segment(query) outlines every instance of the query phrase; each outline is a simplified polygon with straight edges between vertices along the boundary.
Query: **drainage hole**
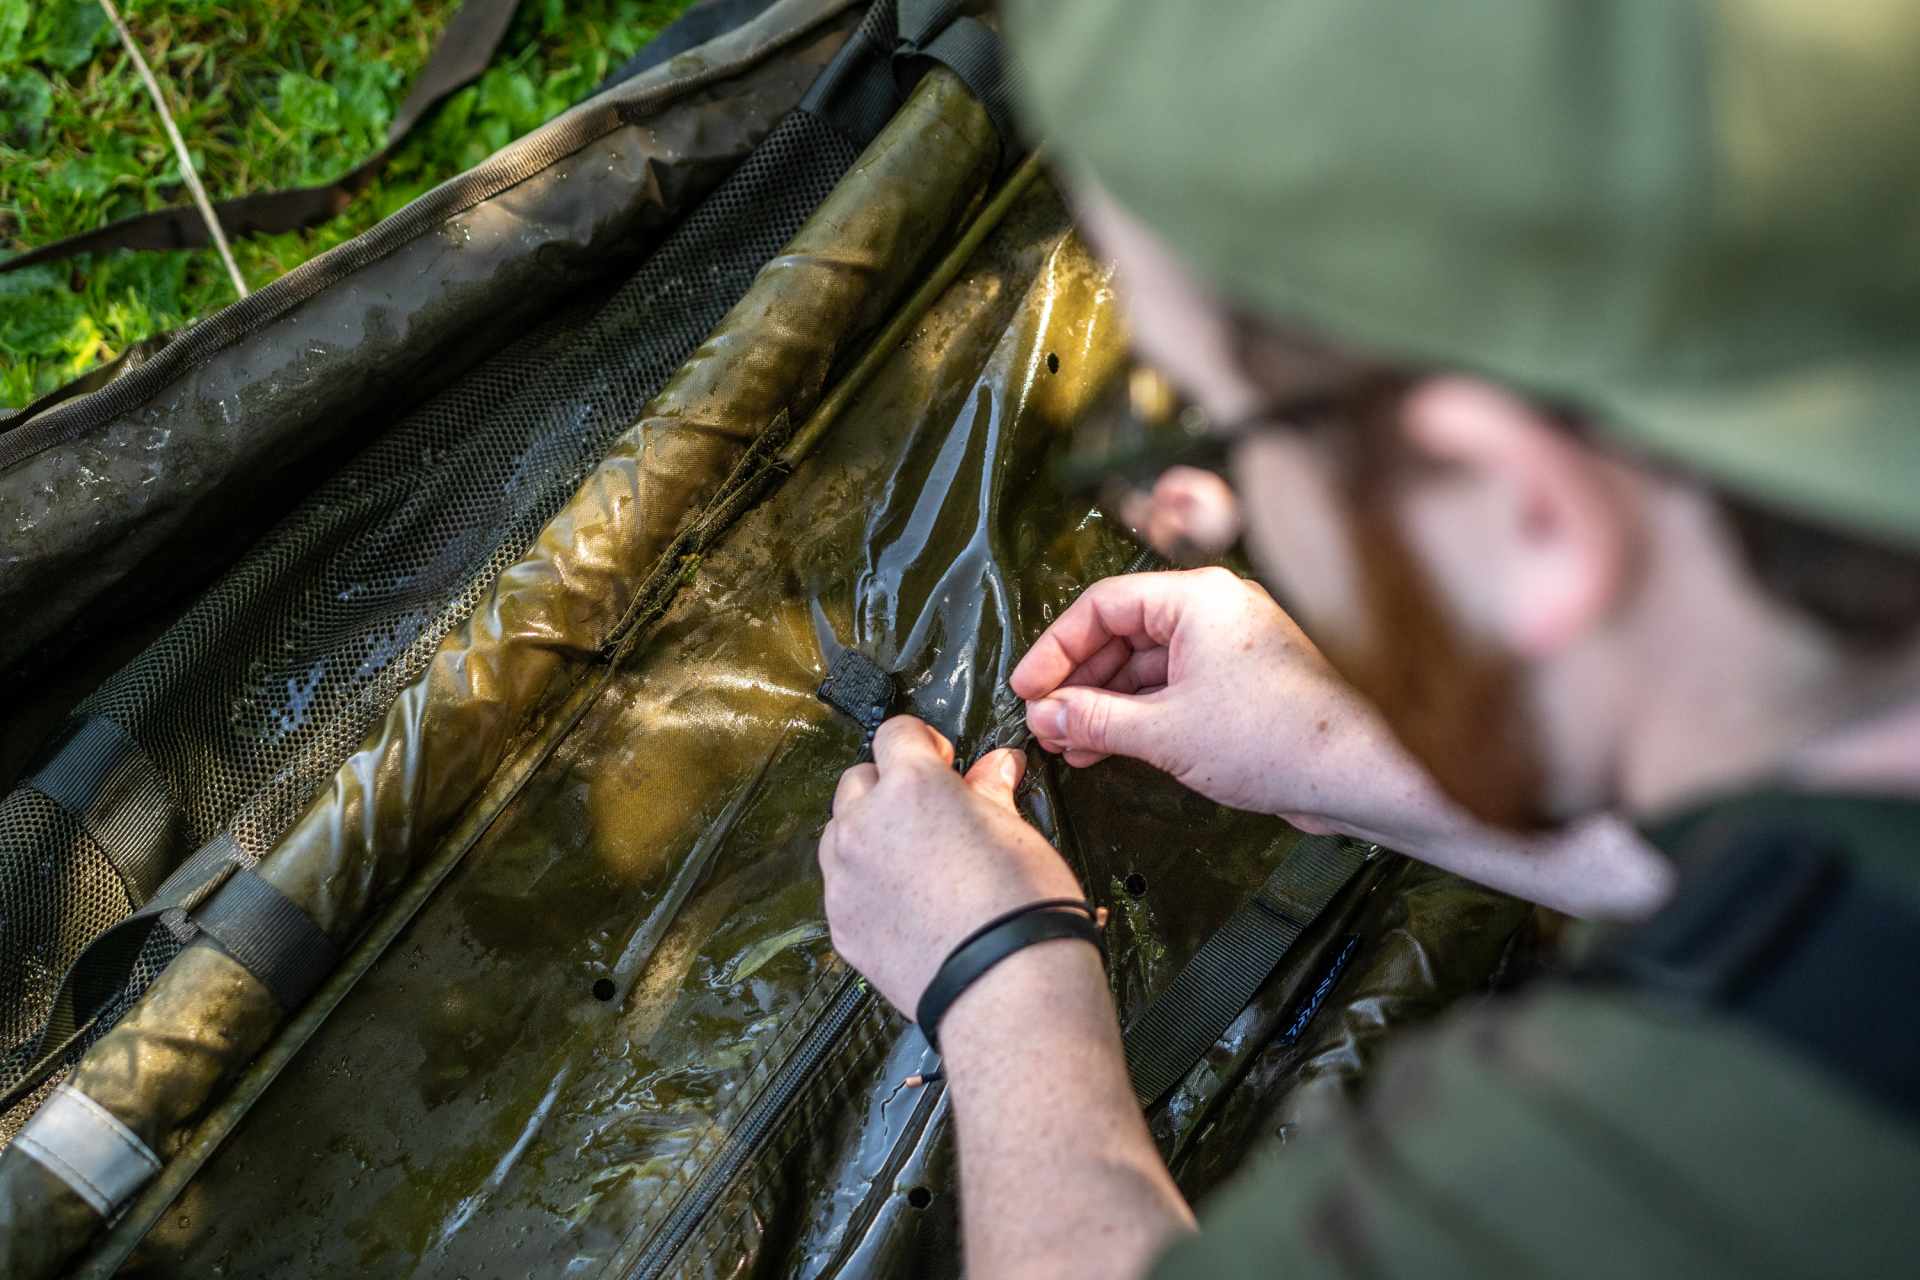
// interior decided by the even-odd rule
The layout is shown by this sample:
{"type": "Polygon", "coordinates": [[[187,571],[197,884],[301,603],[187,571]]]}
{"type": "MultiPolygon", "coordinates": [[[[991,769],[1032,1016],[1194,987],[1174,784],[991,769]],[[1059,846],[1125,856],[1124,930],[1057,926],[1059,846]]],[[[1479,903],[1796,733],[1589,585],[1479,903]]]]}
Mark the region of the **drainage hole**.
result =
{"type": "Polygon", "coordinates": [[[594,998],[602,1002],[612,1001],[616,993],[615,983],[609,978],[603,977],[595,980],[591,987],[591,992],[594,998]]]}
{"type": "Polygon", "coordinates": [[[1060,362],[1056,353],[1048,353],[1046,360],[1047,366],[1050,373],[1058,374],[1060,362]]]}
{"type": "Polygon", "coordinates": [[[922,1186],[915,1186],[908,1191],[907,1200],[910,1206],[917,1210],[924,1210],[932,1203],[933,1195],[929,1188],[922,1186]]]}
{"type": "Polygon", "coordinates": [[[1143,874],[1136,871],[1128,875],[1124,882],[1124,887],[1129,895],[1138,899],[1148,891],[1148,880],[1143,874]]]}

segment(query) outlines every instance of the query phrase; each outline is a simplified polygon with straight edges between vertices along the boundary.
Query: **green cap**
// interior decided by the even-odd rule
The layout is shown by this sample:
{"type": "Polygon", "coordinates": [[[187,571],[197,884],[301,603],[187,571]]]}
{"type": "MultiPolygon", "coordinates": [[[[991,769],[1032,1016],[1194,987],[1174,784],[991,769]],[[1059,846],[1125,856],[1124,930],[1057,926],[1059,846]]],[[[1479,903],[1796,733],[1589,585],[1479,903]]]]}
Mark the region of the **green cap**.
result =
{"type": "Polygon", "coordinates": [[[1903,545],[1920,547],[1920,0],[1009,0],[1007,18],[1033,120],[1074,169],[1089,173],[1233,301],[1378,356],[1483,374],[1535,395],[1578,404],[1606,428],[1749,498],[1903,545]]]}

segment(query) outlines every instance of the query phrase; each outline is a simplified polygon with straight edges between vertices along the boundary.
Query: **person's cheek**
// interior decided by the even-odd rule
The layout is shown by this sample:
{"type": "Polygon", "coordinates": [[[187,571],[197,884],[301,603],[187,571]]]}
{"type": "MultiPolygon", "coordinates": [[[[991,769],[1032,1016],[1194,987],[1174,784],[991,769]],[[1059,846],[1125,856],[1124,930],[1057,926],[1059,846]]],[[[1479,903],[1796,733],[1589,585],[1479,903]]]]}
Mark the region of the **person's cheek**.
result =
{"type": "Polygon", "coordinates": [[[1247,548],[1257,570],[1284,605],[1316,637],[1358,637],[1364,629],[1365,619],[1356,552],[1331,463],[1311,440],[1297,434],[1277,431],[1255,434],[1236,445],[1232,457],[1232,472],[1245,524],[1247,548]]]}

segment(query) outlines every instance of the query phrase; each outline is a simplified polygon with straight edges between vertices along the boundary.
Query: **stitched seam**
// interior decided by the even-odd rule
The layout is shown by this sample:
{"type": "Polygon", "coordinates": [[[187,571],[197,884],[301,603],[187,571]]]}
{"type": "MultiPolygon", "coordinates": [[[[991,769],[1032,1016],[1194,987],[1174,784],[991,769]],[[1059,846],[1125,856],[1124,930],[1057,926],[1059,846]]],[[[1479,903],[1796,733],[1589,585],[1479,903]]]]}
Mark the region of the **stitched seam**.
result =
{"type": "Polygon", "coordinates": [[[114,1200],[79,1169],[51,1148],[24,1132],[14,1138],[14,1145],[19,1146],[63,1180],[104,1217],[111,1213],[114,1200]]]}
{"type": "Polygon", "coordinates": [[[138,1159],[154,1173],[158,1173],[162,1167],[158,1158],[136,1134],[117,1117],[85,1093],[63,1082],[55,1091],[82,1106],[86,1111],[103,1124],[138,1159]]]}

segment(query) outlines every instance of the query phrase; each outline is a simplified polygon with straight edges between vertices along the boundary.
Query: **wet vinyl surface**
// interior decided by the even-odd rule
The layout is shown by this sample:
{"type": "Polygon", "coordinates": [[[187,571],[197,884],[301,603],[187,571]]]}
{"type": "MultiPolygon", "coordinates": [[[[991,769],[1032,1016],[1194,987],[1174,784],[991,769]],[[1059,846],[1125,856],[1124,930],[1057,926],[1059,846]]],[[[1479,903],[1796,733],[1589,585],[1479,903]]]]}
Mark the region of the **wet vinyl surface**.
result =
{"type": "MultiPolygon", "coordinates": [[[[176,1205],[129,1268],[146,1275],[628,1276],[644,1261],[647,1274],[930,1274],[956,1271],[951,1137],[940,1089],[902,1084],[932,1063],[917,1032],[875,998],[861,996],[828,944],[813,848],[838,775],[858,749],[859,729],[813,697],[836,652],[850,644],[898,674],[912,706],[976,757],[1019,715],[1004,678],[1027,644],[1087,583],[1127,567],[1138,547],[1043,480],[1046,449],[1118,365],[1124,342],[1109,281],[1071,231],[1056,197],[1038,190],[1017,209],[817,451],[708,558],[581,723],[176,1205]],[[720,1186],[713,1180],[730,1143],[820,1018],[838,1007],[853,1011],[824,1059],[720,1186]],[[708,1196],[696,1220],[671,1223],[693,1188],[708,1196]],[[648,1252],[668,1224],[685,1228],[671,1253],[648,1252]]],[[[1268,873],[1295,836],[1279,821],[1223,811],[1143,766],[1114,761],[1087,771],[1035,768],[1024,802],[1112,914],[1113,982],[1124,1015],[1134,1013],[1268,873]]],[[[1343,939],[1332,928],[1290,977],[1292,993],[1343,939]]],[[[1290,1084],[1270,1069],[1261,1099],[1290,1084]]]]}
{"type": "MultiPolygon", "coordinates": [[[[444,834],[478,809],[468,840],[477,839],[499,814],[489,785],[504,762],[518,781],[498,798],[503,805],[565,734],[558,731],[524,762],[515,751],[573,691],[599,690],[610,671],[599,659],[646,580],[680,580],[677,532],[695,519],[755,442],[813,404],[836,363],[880,324],[986,188],[999,148],[989,118],[956,77],[940,68],[928,73],[880,134],[629,427],[519,560],[506,567],[297,820],[258,864],[257,874],[343,945],[406,883],[444,834]]],[[[291,1010],[209,938],[198,938],[154,980],[130,1011],[88,1049],[68,1080],[165,1155],[267,1041],[291,1010]]],[[[59,1274],[66,1257],[100,1224],[77,1195],[54,1232],[43,1220],[0,1223],[0,1270],[25,1280],[59,1274]]],[[[0,1211],[15,1179],[38,1177],[30,1156],[0,1153],[0,1211]]],[[[571,732],[591,702],[559,717],[571,732]]],[[[827,128],[805,113],[797,113],[804,132],[827,128]]]]}

